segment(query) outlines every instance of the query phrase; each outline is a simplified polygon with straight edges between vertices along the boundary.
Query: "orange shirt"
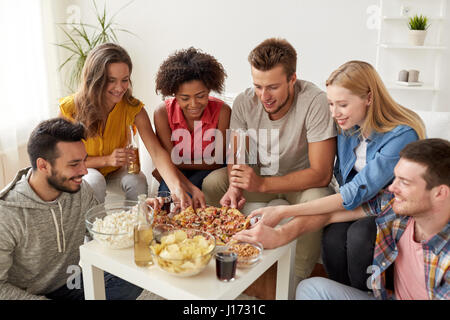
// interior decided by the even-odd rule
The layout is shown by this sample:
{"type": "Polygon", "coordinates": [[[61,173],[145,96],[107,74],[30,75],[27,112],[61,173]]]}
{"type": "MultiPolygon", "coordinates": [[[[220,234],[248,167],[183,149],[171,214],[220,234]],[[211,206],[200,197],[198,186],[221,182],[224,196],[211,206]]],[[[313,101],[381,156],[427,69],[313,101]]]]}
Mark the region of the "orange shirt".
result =
{"type": "MultiPolygon", "coordinates": [[[[140,112],[144,105],[140,100],[138,106],[133,106],[122,99],[119,103],[117,103],[108,116],[105,128],[103,133],[100,133],[96,136],[83,140],[88,156],[104,156],[109,155],[117,148],[122,148],[126,146],[127,142],[127,132],[128,126],[134,123],[135,116],[140,112]]],[[[73,121],[75,112],[74,95],[71,95],[59,100],[60,105],[60,109],[64,117],[65,117],[73,121]]],[[[109,166],[98,169],[104,176],[120,168],[118,167],[111,167],[109,166]]]]}

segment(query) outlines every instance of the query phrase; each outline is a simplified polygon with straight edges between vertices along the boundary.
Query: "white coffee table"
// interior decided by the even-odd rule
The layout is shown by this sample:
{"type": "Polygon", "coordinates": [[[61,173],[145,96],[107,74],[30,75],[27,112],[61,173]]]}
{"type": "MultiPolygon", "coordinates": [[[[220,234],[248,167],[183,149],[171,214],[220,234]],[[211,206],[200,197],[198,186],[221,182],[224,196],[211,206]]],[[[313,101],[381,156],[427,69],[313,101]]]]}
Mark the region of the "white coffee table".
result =
{"type": "Polygon", "coordinates": [[[170,275],[161,270],[155,265],[147,268],[135,266],[132,248],[119,250],[106,249],[94,240],[80,246],[80,263],[82,267],[85,299],[90,300],[105,300],[104,271],[105,271],[167,299],[175,299],[186,300],[190,299],[205,300],[235,299],[261,275],[277,261],[276,300],[294,299],[294,290],[293,283],[293,271],[295,260],[295,250],[296,240],[280,248],[269,250],[264,250],[262,258],[254,267],[245,269],[237,269],[235,281],[226,283],[217,280],[215,270],[215,259],[212,258],[206,269],[196,276],[183,278],[170,275]]]}

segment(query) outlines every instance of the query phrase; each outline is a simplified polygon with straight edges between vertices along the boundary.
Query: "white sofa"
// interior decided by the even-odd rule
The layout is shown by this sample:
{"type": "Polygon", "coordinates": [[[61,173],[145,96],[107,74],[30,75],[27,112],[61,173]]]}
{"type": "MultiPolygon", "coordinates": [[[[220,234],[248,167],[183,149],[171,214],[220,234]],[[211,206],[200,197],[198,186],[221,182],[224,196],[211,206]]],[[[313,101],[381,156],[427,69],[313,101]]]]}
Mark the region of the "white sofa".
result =
{"type": "MultiPolygon", "coordinates": [[[[428,138],[442,138],[450,141],[450,112],[416,111],[423,120],[425,124],[428,138]]],[[[149,187],[149,194],[156,193],[159,185],[157,180],[153,178],[152,173],[154,167],[150,156],[143,146],[142,140],[140,144],[144,149],[140,153],[141,167],[144,174],[146,175],[149,187]]],[[[106,201],[110,202],[116,200],[124,199],[123,193],[118,185],[114,186],[108,186],[107,191],[107,196],[106,201]]],[[[243,213],[247,214],[258,207],[262,207],[263,203],[249,203],[242,209],[243,213]]],[[[228,94],[219,97],[225,100],[231,107],[233,94],[228,94]]],[[[283,204],[289,204],[284,200],[278,200],[274,203],[277,205],[283,204]]]]}

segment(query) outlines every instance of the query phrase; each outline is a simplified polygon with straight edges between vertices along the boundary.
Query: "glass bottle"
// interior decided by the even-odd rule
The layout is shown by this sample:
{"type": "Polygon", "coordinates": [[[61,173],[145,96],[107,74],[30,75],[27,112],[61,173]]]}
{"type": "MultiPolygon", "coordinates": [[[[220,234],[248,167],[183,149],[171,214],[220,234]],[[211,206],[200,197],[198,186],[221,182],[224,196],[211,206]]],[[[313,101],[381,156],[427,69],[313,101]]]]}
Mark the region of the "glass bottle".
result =
{"type": "Polygon", "coordinates": [[[136,159],[132,161],[130,159],[128,162],[127,167],[128,173],[132,174],[136,174],[140,172],[140,162],[139,155],[138,138],[135,134],[134,131],[134,127],[133,125],[129,125],[128,132],[128,143],[127,148],[133,151],[135,155],[136,159]]]}
{"type": "Polygon", "coordinates": [[[148,220],[151,219],[149,213],[149,208],[145,200],[148,197],[144,194],[138,195],[138,213],[137,222],[134,228],[134,256],[135,264],[139,266],[144,267],[153,265],[153,260],[150,251],[150,244],[153,239],[153,235],[152,222],[148,220]]]}
{"type": "Polygon", "coordinates": [[[248,135],[246,131],[242,129],[234,129],[231,133],[231,142],[229,146],[229,151],[228,149],[230,159],[233,164],[247,164],[247,156],[248,150],[247,150],[249,142],[248,139],[248,135]]]}

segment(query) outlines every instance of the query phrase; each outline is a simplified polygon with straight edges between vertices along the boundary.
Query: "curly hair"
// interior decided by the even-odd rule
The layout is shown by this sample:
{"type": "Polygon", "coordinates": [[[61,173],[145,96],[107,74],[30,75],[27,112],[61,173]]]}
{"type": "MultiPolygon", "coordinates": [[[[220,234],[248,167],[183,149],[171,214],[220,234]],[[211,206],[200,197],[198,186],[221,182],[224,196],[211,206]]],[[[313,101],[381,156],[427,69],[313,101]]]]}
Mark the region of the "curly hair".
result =
{"type": "Polygon", "coordinates": [[[218,93],[222,93],[224,89],[224,81],[227,76],[223,66],[211,55],[202,52],[198,49],[192,47],[177,51],[166,59],[161,65],[156,76],[156,94],[161,93],[163,97],[175,95],[182,84],[194,80],[202,81],[207,88],[218,93]]]}

